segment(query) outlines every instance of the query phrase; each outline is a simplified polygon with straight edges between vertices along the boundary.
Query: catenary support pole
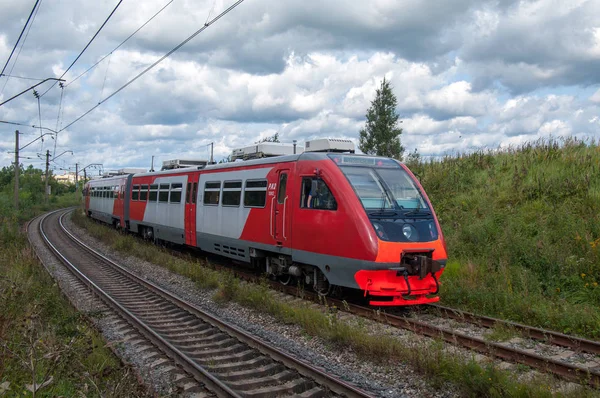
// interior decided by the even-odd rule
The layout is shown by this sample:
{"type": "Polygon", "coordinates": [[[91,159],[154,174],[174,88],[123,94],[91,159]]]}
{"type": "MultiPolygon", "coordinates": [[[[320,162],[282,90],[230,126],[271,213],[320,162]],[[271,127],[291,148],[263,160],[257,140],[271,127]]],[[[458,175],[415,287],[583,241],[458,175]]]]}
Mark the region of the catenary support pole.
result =
{"type": "Polygon", "coordinates": [[[79,187],[78,182],[78,163],[76,163],[76,169],[75,178],[76,192],[77,192],[79,187]]]}
{"type": "Polygon", "coordinates": [[[18,211],[19,205],[19,173],[20,169],[19,164],[19,132],[17,129],[15,132],[15,163],[14,161],[15,169],[15,176],[14,197],[14,201],[15,211],[18,211]]]}
{"type": "Polygon", "coordinates": [[[45,182],[45,202],[47,205],[48,201],[48,190],[49,170],[49,162],[50,154],[49,150],[47,150],[46,155],[46,163],[45,182]]]}

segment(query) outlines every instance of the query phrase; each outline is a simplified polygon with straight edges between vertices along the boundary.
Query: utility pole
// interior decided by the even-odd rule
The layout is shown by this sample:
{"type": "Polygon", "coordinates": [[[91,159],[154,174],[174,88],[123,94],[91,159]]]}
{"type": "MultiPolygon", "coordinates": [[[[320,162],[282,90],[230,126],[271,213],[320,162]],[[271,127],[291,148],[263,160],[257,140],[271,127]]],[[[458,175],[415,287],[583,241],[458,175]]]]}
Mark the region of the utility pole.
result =
{"type": "Polygon", "coordinates": [[[213,161],[213,150],[214,144],[212,141],[210,144],[211,148],[210,159],[210,164],[211,164],[215,163],[213,161]]]}
{"type": "Polygon", "coordinates": [[[48,202],[48,189],[49,169],[49,160],[50,154],[49,150],[47,150],[46,155],[46,163],[45,182],[45,204],[49,203],[48,202]]]}
{"type": "Polygon", "coordinates": [[[14,201],[15,211],[18,211],[19,205],[19,132],[17,129],[15,132],[15,163],[14,161],[15,169],[15,176],[14,197],[14,201]]]}
{"type": "Polygon", "coordinates": [[[75,177],[76,193],[78,190],[78,163],[76,163],[76,170],[75,177]]]}
{"type": "Polygon", "coordinates": [[[154,166],[153,168],[154,160],[154,155],[152,155],[151,167],[150,172],[154,172],[154,166]]]}

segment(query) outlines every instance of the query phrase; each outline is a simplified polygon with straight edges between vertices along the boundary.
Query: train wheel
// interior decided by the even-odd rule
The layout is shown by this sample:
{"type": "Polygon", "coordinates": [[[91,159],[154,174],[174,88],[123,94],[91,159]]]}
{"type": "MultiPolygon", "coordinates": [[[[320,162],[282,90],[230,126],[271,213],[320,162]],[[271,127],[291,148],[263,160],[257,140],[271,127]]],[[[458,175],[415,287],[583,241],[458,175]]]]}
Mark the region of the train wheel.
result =
{"type": "Polygon", "coordinates": [[[315,275],[315,280],[313,288],[321,297],[327,296],[331,293],[332,286],[329,282],[325,276],[320,270],[316,270],[315,275]]]}
{"type": "Polygon", "coordinates": [[[283,285],[289,285],[293,280],[293,276],[289,274],[282,274],[277,277],[277,280],[283,285]]]}

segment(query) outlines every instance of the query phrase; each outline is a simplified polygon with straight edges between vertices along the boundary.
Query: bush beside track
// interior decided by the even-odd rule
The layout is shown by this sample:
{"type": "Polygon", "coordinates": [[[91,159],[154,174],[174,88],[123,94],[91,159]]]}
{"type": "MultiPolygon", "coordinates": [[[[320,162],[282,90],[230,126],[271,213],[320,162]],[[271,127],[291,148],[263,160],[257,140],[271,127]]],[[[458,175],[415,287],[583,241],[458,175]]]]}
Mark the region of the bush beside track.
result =
{"type": "Polygon", "coordinates": [[[448,246],[450,262],[442,279],[441,298],[443,304],[488,315],[591,338],[600,338],[600,177],[600,146],[594,142],[586,143],[571,138],[562,140],[543,140],[499,151],[479,151],[471,154],[448,156],[438,162],[421,162],[412,155],[408,166],[419,175],[439,218],[448,246]]]}

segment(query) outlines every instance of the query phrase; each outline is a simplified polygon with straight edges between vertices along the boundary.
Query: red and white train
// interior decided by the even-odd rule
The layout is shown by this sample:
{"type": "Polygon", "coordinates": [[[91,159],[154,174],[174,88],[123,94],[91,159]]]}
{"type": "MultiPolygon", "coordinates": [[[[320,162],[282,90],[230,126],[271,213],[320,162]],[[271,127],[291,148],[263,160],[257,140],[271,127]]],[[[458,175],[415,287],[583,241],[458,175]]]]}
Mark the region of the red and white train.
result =
{"type": "Polygon", "coordinates": [[[328,293],[335,286],[360,290],[373,306],[398,306],[438,302],[439,279],[446,265],[447,251],[441,229],[431,204],[420,183],[406,166],[394,159],[351,154],[306,152],[301,154],[222,164],[119,176],[89,181],[84,190],[86,212],[88,216],[140,234],[149,239],[157,239],[193,247],[254,265],[285,282],[298,278],[322,294],[328,293]]]}

